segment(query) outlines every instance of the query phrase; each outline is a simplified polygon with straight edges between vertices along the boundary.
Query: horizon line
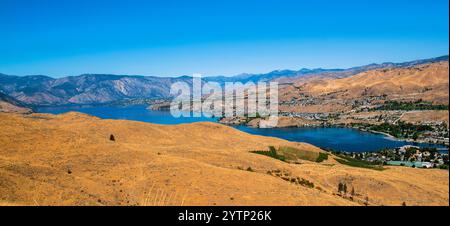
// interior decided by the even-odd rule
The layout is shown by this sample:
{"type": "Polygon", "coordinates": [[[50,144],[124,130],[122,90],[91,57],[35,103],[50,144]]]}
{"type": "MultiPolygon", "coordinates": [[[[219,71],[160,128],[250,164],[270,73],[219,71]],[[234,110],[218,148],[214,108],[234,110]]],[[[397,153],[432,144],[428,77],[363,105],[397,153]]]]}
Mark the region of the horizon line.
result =
{"type": "MultiPolygon", "coordinates": [[[[204,75],[200,73],[192,73],[192,75],[186,75],[163,76],[151,75],[133,74],[99,73],[83,73],[76,75],[63,75],[59,77],[50,75],[40,74],[18,75],[0,73],[0,75],[12,76],[19,77],[23,77],[42,76],[54,79],[59,79],[63,78],[76,77],[88,75],[105,75],[112,76],[135,77],[142,77],[165,78],[173,78],[190,77],[194,74],[199,74],[203,77],[210,77],[208,78],[220,77],[231,78],[243,75],[259,75],[268,74],[273,72],[286,71],[290,71],[297,72],[303,70],[347,70],[355,68],[373,65],[394,64],[413,63],[411,62],[437,59],[446,57],[449,58],[449,54],[441,55],[436,57],[426,58],[421,58],[419,59],[400,62],[391,62],[371,63],[355,66],[344,68],[324,68],[320,67],[314,68],[309,68],[303,67],[299,69],[277,69],[266,72],[254,73],[243,72],[243,73],[232,75],[226,76],[228,75],[204,75]]],[[[446,59],[447,61],[450,59],[446,59]]]]}

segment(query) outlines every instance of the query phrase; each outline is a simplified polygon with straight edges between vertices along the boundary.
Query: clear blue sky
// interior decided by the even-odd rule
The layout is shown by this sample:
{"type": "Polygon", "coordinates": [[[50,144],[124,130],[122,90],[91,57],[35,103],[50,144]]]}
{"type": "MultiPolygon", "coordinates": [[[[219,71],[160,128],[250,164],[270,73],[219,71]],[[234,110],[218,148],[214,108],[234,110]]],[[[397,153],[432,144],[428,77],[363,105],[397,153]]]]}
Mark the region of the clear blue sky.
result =
{"type": "Polygon", "coordinates": [[[119,1],[51,0],[0,0],[0,73],[20,75],[43,74],[56,77],[86,73],[138,74],[146,75],[170,76],[200,73],[207,75],[232,75],[245,72],[250,73],[266,72],[278,69],[299,69],[305,67],[341,68],[388,61],[398,62],[447,55],[449,50],[449,0],[386,0],[368,1],[362,0],[318,1],[210,0],[183,0],[145,1],[125,0],[119,1]]]}

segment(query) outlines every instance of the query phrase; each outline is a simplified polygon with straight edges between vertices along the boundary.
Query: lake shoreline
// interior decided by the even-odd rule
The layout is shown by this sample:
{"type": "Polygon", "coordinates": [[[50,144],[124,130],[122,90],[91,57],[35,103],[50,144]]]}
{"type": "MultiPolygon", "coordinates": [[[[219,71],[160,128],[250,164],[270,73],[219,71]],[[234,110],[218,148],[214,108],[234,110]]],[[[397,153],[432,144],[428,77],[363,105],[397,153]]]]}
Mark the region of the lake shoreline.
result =
{"type": "MultiPolygon", "coordinates": [[[[379,131],[365,129],[358,127],[339,124],[340,125],[320,125],[298,126],[291,126],[275,127],[273,128],[281,129],[286,128],[284,129],[306,128],[345,128],[354,129],[363,132],[367,132],[369,133],[383,135],[385,139],[394,141],[407,142],[421,144],[436,145],[440,145],[445,147],[446,149],[444,150],[449,151],[449,147],[446,145],[442,143],[433,143],[421,140],[404,139],[398,138],[388,133],[379,131]]],[[[262,128],[251,126],[247,124],[246,123],[237,125],[233,124],[217,122],[224,125],[235,126],[245,126],[250,128],[261,129],[265,129],[267,128],[262,128]]],[[[442,150],[445,148],[440,148],[442,150]]]]}
{"type": "MultiPolygon", "coordinates": [[[[309,143],[325,149],[334,149],[343,151],[358,152],[373,152],[388,148],[400,147],[404,145],[415,145],[412,142],[400,141],[396,139],[392,139],[384,134],[376,133],[372,131],[364,131],[358,128],[350,127],[342,125],[336,125],[297,127],[290,127],[267,129],[254,128],[244,125],[228,125],[241,131],[257,135],[275,137],[292,141],[309,143]]],[[[81,107],[83,106],[63,107],[39,108],[38,112],[44,113],[59,114],[74,111],[92,115],[104,119],[114,119],[138,121],[156,124],[170,125],[200,122],[207,121],[209,122],[220,123],[218,118],[207,118],[203,117],[197,118],[175,118],[170,115],[170,112],[164,111],[154,111],[148,110],[146,105],[137,105],[135,106],[120,107],[114,106],[97,106],[81,107]]],[[[418,146],[436,147],[448,150],[447,146],[424,143],[418,146]]]]}

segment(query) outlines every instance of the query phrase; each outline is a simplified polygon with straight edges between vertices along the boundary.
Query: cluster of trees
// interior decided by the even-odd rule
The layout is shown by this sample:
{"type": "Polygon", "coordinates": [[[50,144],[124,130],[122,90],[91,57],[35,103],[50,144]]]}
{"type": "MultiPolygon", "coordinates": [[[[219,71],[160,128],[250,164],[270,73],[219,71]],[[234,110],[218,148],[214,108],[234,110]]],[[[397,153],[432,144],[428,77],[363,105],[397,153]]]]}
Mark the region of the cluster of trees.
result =
{"type": "MultiPolygon", "coordinates": [[[[354,188],[353,186],[349,194],[350,196],[348,197],[347,194],[347,184],[343,182],[339,182],[338,187],[338,193],[342,196],[347,197],[353,201],[355,196],[357,195],[354,188]]],[[[369,204],[369,197],[367,196],[363,199],[364,205],[368,206],[369,204]]]]}
{"type": "Polygon", "coordinates": [[[270,146],[269,149],[269,151],[252,151],[252,153],[268,156],[282,161],[286,161],[286,158],[283,156],[278,154],[276,148],[272,146],[270,146]]]}
{"type": "Polygon", "coordinates": [[[378,125],[373,125],[369,127],[370,130],[382,132],[387,133],[397,138],[403,139],[406,138],[411,138],[415,140],[417,140],[423,132],[430,131],[434,131],[434,130],[431,126],[427,125],[417,125],[409,123],[406,123],[400,120],[397,124],[393,124],[385,123],[378,125]]]}
{"type": "Polygon", "coordinates": [[[326,153],[319,153],[319,155],[317,159],[316,158],[316,162],[320,163],[321,162],[328,160],[328,154],[326,153]]]}
{"type": "Polygon", "coordinates": [[[338,192],[342,194],[346,194],[347,192],[347,187],[346,183],[344,183],[340,182],[338,185],[338,192]]]}
{"type": "Polygon", "coordinates": [[[433,103],[420,100],[412,102],[387,101],[381,106],[378,107],[371,110],[403,110],[407,111],[418,110],[447,110],[449,109],[448,105],[433,105],[433,103]]]}

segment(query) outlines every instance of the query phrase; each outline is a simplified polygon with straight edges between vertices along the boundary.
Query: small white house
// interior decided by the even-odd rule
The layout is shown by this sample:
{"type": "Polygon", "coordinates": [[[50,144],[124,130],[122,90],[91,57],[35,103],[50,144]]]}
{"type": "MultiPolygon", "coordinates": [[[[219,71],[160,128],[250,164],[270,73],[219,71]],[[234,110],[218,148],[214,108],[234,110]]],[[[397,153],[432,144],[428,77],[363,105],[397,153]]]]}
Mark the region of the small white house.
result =
{"type": "Polygon", "coordinates": [[[422,163],[422,168],[433,168],[434,167],[434,163],[428,162],[422,162],[421,165],[422,163]]]}

